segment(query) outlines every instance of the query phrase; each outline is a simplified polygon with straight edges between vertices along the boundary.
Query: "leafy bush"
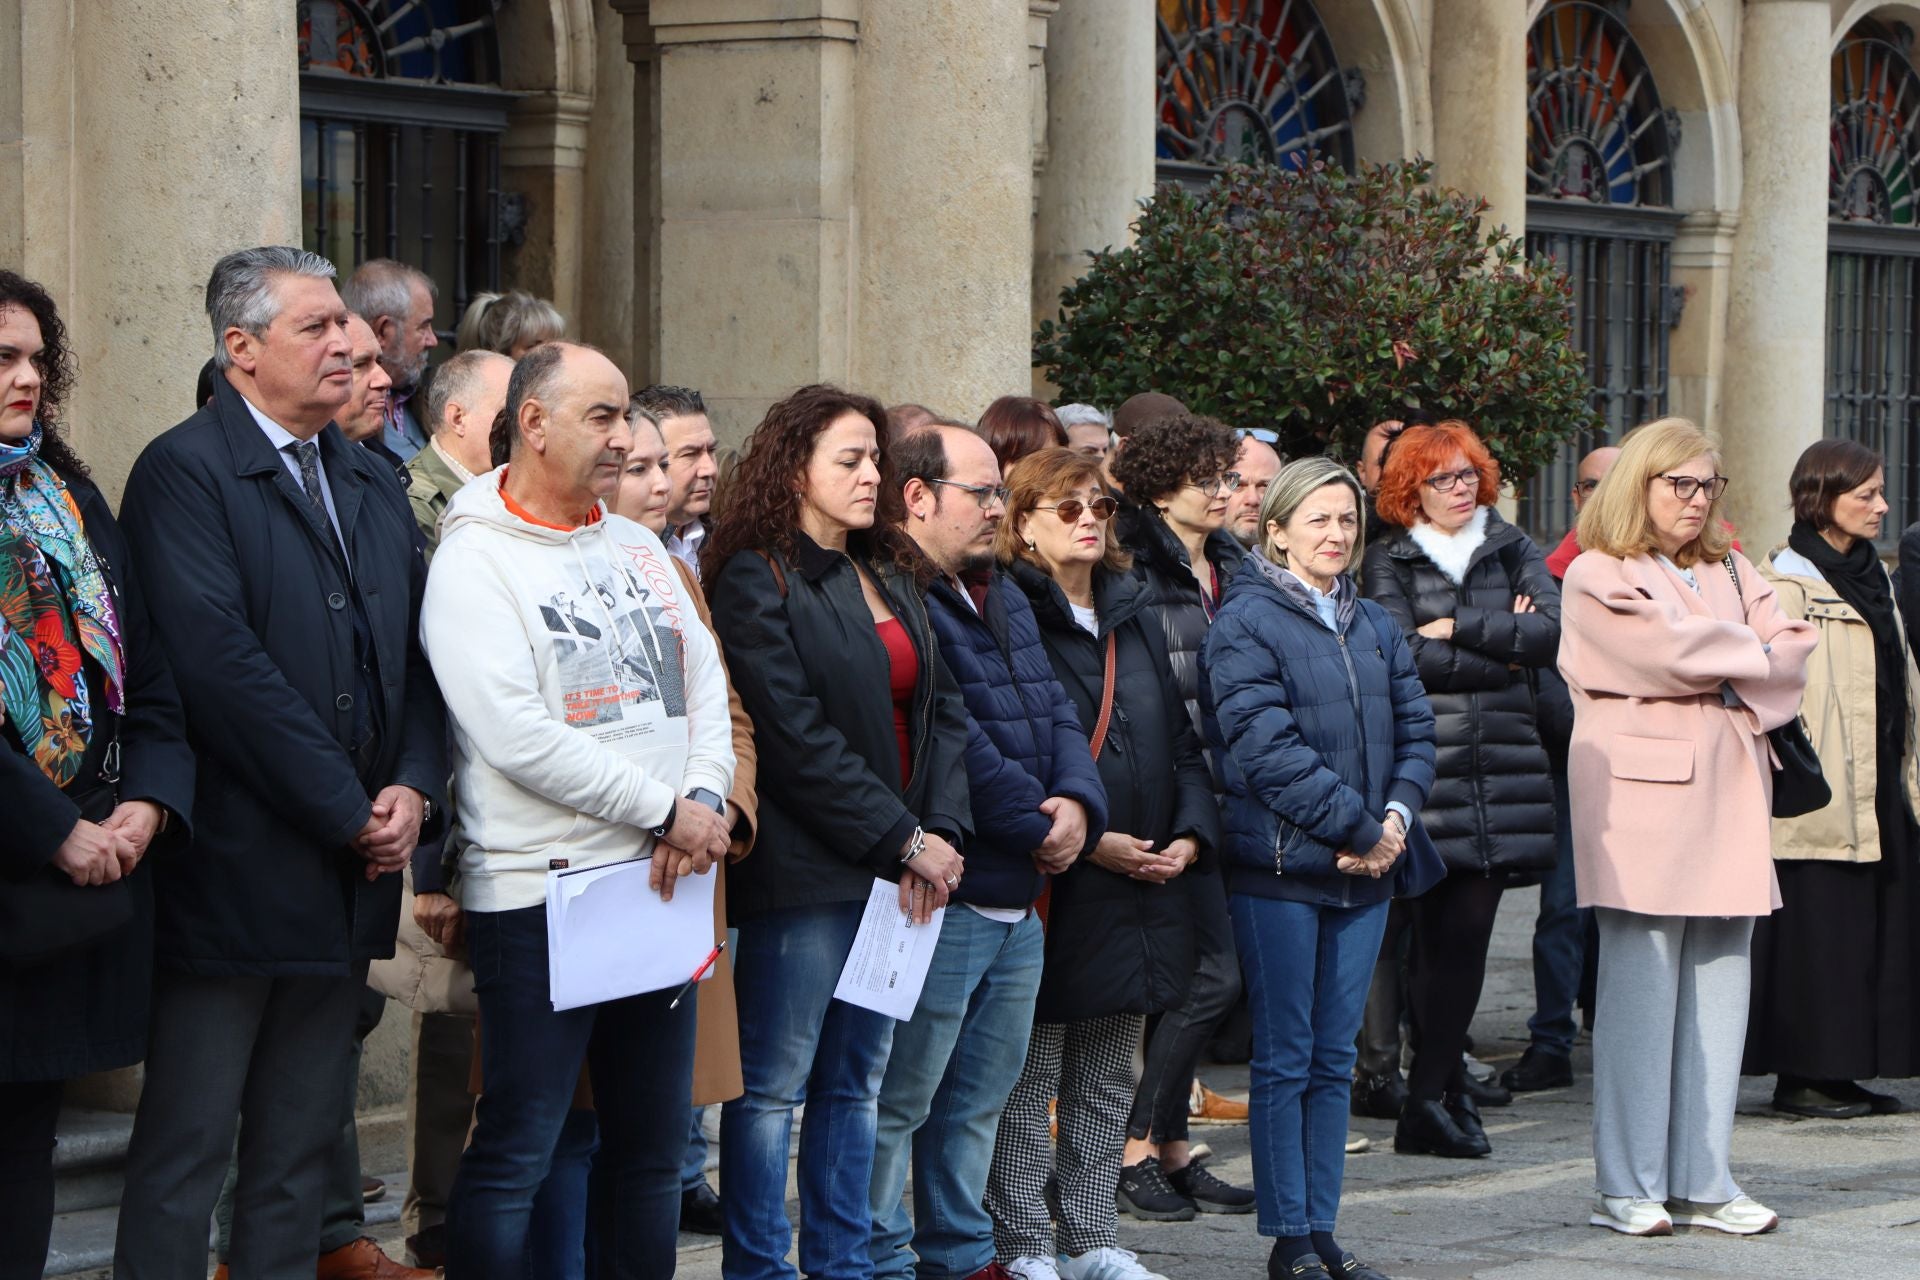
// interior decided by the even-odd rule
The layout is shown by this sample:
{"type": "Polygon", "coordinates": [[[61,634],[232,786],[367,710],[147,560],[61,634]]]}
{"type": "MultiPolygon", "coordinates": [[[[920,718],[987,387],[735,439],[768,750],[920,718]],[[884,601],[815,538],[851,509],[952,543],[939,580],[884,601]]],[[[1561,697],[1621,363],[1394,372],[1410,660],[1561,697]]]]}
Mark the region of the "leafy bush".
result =
{"type": "Polygon", "coordinates": [[[1549,260],[1524,261],[1522,243],[1499,230],[1482,234],[1485,201],[1432,185],[1428,160],[1345,170],[1319,162],[1300,170],[1232,166],[1201,193],[1164,183],[1143,209],[1133,246],[1094,252],[1090,270],[1062,293],[1062,317],[1040,324],[1033,357],[1068,399],[1112,405],[1143,389],[1161,391],[1237,427],[1271,427],[1288,457],[1323,452],[1353,458],[1368,427],[1406,405],[1470,422],[1488,443],[1509,478],[1522,479],[1553,457],[1560,442],[1598,423],[1584,359],[1570,344],[1569,284],[1549,260]]]}

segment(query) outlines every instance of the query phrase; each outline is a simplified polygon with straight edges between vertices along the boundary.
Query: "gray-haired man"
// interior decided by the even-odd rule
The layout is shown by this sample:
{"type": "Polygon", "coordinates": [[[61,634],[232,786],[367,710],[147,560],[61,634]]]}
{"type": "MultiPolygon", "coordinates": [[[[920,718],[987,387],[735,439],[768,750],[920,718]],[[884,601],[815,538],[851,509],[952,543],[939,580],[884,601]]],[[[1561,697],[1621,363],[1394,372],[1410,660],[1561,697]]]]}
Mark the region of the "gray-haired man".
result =
{"type": "Polygon", "coordinates": [[[368,320],[381,344],[381,362],[394,382],[387,414],[384,444],[405,464],[427,444],[428,435],[409,403],[420,386],[431,351],[439,342],[433,323],[437,290],[432,278],[416,268],[387,258],[375,258],[362,263],[340,289],[340,295],[350,310],[368,320]]]}
{"type": "Polygon", "coordinates": [[[200,759],[193,844],[155,869],[155,976],[145,1081],[128,1157],[114,1274],[124,1280],[204,1277],[208,1223],[239,1125],[240,1141],[230,1271],[251,1280],[305,1280],[315,1274],[327,1153],[339,1135],[341,1091],[350,1071],[355,1018],[370,959],[392,953],[401,877],[448,775],[443,707],[416,638],[425,573],[404,495],[374,455],[351,445],[333,421],[352,390],[351,345],[330,262],[299,249],[270,247],[231,253],[216,265],[206,293],[220,372],[211,402],[147,446],[128,479],[122,513],[157,640],[175,665],[186,727],[200,759]]]}

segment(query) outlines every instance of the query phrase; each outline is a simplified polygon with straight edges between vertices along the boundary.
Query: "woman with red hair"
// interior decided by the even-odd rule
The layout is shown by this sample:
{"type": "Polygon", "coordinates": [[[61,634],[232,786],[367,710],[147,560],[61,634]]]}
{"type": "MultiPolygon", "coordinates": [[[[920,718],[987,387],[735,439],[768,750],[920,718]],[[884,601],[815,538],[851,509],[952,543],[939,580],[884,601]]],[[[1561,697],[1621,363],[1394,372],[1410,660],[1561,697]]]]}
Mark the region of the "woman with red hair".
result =
{"type": "Polygon", "coordinates": [[[1518,876],[1551,868],[1556,854],[1553,786],[1536,718],[1535,669],[1555,663],[1559,641],[1560,591],[1534,542],[1494,511],[1501,472],[1483,443],[1463,421],[1409,427],[1398,437],[1385,463],[1377,499],[1380,518],[1398,528],[1368,549],[1363,572],[1364,592],[1387,609],[1404,631],[1437,720],[1437,778],[1420,816],[1447,864],[1448,878],[1411,904],[1410,1011],[1418,1046],[1394,1143],[1397,1152],[1469,1158],[1490,1152],[1476,1104],[1508,1105],[1512,1094],[1497,1084],[1481,1085],[1464,1071],[1464,1044],[1484,979],[1485,959],[1502,890],[1518,876]]]}

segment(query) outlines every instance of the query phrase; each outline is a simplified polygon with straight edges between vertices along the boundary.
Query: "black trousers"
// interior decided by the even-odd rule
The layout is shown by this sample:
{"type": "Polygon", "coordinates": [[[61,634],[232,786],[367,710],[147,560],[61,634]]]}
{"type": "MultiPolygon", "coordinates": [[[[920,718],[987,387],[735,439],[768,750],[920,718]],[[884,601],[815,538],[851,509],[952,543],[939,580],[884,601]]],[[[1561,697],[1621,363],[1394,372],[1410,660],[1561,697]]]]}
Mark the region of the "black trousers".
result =
{"type": "Polygon", "coordinates": [[[1145,1047],[1143,1074],[1135,1093],[1126,1136],[1161,1143],[1188,1140],[1190,1089],[1206,1044],[1241,994],[1241,972],[1228,908],[1225,880],[1219,873],[1195,876],[1185,885],[1191,899],[1197,962],[1183,1003],[1150,1020],[1145,1047]]]}
{"type": "Polygon", "coordinates": [[[40,1280],[46,1261],[54,1208],[53,1149],[64,1082],[0,1082],[0,1280],[40,1280]]]}
{"type": "Polygon", "coordinates": [[[1358,1073],[1363,1080],[1383,1080],[1399,1076],[1402,1042],[1401,1025],[1406,1006],[1407,966],[1412,900],[1394,899],[1390,904],[1385,931],[1366,1002],[1358,1045],[1358,1073]]]}
{"type": "Polygon", "coordinates": [[[1416,1050],[1407,1081],[1411,1097],[1434,1101],[1464,1085],[1463,1050],[1484,981],[1486,959],[1504,881],[1473,872],[1453,872],[1411,905],[1412,951],[1409,987],[1410,1009],[1416,1050]]]}

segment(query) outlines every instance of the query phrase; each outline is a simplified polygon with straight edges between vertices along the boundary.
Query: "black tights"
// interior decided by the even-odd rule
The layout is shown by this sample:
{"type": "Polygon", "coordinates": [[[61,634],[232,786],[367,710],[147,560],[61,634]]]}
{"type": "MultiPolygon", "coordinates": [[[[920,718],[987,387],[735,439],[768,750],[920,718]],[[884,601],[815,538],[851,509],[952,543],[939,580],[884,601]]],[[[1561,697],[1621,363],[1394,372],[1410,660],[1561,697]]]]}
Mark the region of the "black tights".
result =
{"type": "Polygon", "coordinates": [[[1426,894],[1412,901],[1412,948],[1409,983],[1410,1010],[1416,1051],[1407,1086],[1413,1099],[1436,1100],[1464,1085],[1462,1054],[1484,980],[1487,953],[1504,882],[1478,873],[1454,871],[1426,894]]]}
{"type": "Polygon", "coordinates": [[[26,1083],[0,1082],[0,1280],[38,1280],[44,1270],[54,1210],[53,1150],[63,1082],[26,1083]]]}

